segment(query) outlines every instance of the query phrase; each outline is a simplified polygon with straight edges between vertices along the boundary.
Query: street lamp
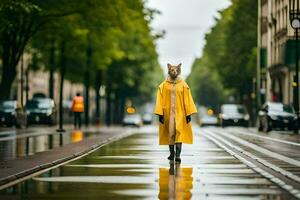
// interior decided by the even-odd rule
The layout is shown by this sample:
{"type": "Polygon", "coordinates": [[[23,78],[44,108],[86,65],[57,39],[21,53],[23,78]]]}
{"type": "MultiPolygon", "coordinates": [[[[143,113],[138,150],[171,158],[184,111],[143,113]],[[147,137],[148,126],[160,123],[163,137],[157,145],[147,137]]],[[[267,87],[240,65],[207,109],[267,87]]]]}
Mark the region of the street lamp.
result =
{"type": "Polygon", "coordinates": [[[295,55],[296,60],[295,65],[295,71],[296,73],[294,79],[293,86],[295,87],[294,92],[294,107],[296,111],[297,119],[297,124],[295,128],[295,132],[298,133],[299,121],[299,61],[299,57],[298,36],[298,32],[300,28],[300,8],[299,4],[300,4],[299,0],[289,0],[289,7],[290,23],[292,27],[295,31],[296,46],[295,50],[296,56],[295,55]]]}

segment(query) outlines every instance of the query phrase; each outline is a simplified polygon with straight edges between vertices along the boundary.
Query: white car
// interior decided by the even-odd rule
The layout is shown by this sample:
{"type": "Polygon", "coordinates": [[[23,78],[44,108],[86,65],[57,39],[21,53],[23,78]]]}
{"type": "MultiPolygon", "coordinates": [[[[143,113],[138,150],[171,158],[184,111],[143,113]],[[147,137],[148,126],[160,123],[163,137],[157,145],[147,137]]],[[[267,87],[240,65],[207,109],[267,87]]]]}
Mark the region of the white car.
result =
{"type": "Polygon", "coordinates": [[[206,115],[200,118],[200,126],[218,126],[218,118],[216,116],[212,115],[213,116],[206,115]]]}
{"type": "Polygon", "coordinates": [[[123,126],[131,126],[129,125],[139,127],[142,125],[142,119],[140,115],[138,114],[130,114],[126,115],[123,119],[123,126]]]}
{"type": "Polygon", "coordinates": [[[147,113],[143,115],[143,124],[151,124],[153,119],[153,115],[149,113],[147,113]]]}

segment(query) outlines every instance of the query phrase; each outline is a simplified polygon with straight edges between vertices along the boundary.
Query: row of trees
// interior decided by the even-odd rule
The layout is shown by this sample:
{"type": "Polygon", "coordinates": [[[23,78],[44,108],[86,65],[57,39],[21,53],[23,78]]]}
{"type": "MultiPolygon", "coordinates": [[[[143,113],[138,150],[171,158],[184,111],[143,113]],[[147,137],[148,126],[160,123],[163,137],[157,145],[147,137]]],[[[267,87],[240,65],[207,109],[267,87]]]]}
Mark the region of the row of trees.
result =
{"type": "Polygon", "coordinates": [[[216,20],[216,24],[205,37],[206,43],[204,48],[202,57],[195,60],[191,74],[188,78],[188,82],[193,86],[193,90],[197,100],[200,105],[212,106],[216,108],[220,103],[228,101],[228,97],[232,96],[237,102],[249,105],[248,103],[251,99],[251,95],[253,88],[253,77],[255,77],[256,61],[257,23],[257,1],[249,0],[233,0],[229,7],[219,12],[219,16],[216,20]]]}
{"type": "Polygon", "coordinates": [[[17,66],[23,53],[26,52],[32,55],[32,63],[30,67],[34,70],[42,68],[49,71],[49,97],[54,98],[54,73],[59,72],[62,78],[66,78],[74,82],[84,83],[86,101],[89,101],[89,89],[94,88],[96,92],[96,116],[99,116],[99,92],[100,86],[106,86],[106,92],[108,123],[110,123],[111,113],[116,113],[114,120],[119,121],[122,116],[126,99],[138,99],[141,103],[152,99],[154,88],[163,77],[158,62],[158,58],[155,48],[155,41],[160,35],[154,34],[149,25],[157,11],[145,7],[143,0],[87,0],[83,1],[73,0],[2,0],[0,4],[0,49],[2,64],[1,63],[0,95],[1,99],[9,99],[12,84],[15,79],[17,66]],[[112,101],[115,106],[110,106],[112,101]]]}

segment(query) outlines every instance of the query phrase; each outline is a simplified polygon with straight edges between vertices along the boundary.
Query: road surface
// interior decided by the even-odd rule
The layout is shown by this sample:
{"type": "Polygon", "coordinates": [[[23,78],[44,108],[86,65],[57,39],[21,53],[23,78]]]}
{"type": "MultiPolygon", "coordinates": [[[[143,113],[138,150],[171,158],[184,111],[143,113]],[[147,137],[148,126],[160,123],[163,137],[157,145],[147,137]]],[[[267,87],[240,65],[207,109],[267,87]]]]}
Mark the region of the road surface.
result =
{"type": "Polygon", "coordinates": [[[146,126],[136,130],[136,134],[107,145],[81,158],[37,175],[12,187],[0,190],[0,199],[111,199],[228,199],[232,200],[251,199],[296,199],[300,197],[300,158],[299,153],[300,149],[299,136],[286,133],[273,132],[268,134],[258,133],[253,129],[229,127],[224,129],[215,127],[205,128],[194,127],[194,145],[183,145],[182,158],[181,164],[169,162],[167,158],[168,150],[167,146],[159,146],[156,126],[146,126]]]}

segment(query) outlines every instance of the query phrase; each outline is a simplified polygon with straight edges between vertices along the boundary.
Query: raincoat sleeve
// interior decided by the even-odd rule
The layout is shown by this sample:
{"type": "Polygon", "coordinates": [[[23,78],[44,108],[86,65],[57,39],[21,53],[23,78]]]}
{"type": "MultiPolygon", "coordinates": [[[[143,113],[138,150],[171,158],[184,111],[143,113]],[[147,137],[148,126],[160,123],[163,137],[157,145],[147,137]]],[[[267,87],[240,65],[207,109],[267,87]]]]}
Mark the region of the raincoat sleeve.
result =
{"type": "Polygon", "coordinates": [[[193,115],[191,114],[197,113],[197,110],[193,100],[191,92],[189,87],[187,87],[189,86],[185,87],[184,96],[184,104],[185,108],[186,116],[193,115]]]}
{"type": "Polygon", "coordinates": [[[160,86],[157,91],[156,102],[154,113],[154,114],[159,115],[163,115],[163,107],[162,102],[163,104],[162,96],[162,92],[160,86]]]}

